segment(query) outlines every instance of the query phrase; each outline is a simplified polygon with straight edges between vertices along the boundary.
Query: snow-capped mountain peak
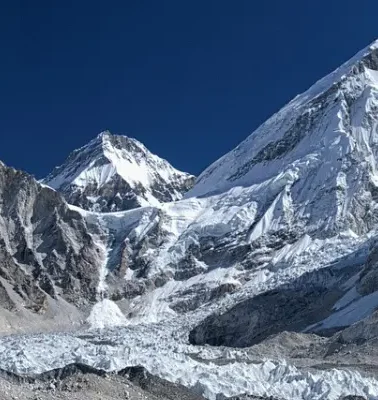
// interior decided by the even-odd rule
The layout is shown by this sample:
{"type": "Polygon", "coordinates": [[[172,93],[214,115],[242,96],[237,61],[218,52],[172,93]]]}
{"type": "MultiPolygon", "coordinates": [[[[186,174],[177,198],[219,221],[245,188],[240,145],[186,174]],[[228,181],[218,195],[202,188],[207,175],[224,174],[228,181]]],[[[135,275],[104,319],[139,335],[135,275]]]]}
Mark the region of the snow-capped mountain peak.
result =
{"type": "MultiPolygon", "coordinates": [[[[303,93],[296,97],[259,127],[248,137],[234,149],[209,166],[198,178],[195,187],[188,193],[187,197],[202,195],[227,190],[232,187],[239,185],[247,186],[264,181],[276,174],[284,167],[310,154],[315,154],[314,147],[325,150],[335,139],[339,145],[333,146],[333,150],[342,152],[339,156],[331,151],[327,154],[317,155],[318,160],[324,162],[338,159],[344,154],[355,149],[353,143],[358,135],[358,130],[350,130],[345,124],[345,118],[349,118],[351,102],[360,100],[359,109],[362,110],[364,99],[375,98],[378,85],[378,39],[359,52],[353,57],[327,76],[321,79],[303,93]],[[310,130],[320,120],[327,123],[329,127],[321,126],[315,133],[310,130]]],[[[367,106],[372,105],[368,101],[367,106]]]]}
{"type": "Polygon", "coordinates": [[[375,192],[378,187],[378,170],[377,166],[378,140],[376,125],[378,105],[378,40],[333,72],[313,85],[310,89],[295,98],[269,119],[233,150],[214,163],[200,175],[193,189],[187,193],[186,198],[223,193],[235,187],[252,187],[261,203],[263,216],[269,203],[285,192],[291,206],[285,210],[297,218],[298,226],[307,226],[306,230],[328,233],[350,229],[357,234],[368,231],[378,218],[375,192]],[[328,219],[323,219],[326,208],[328,219]]]}
{"type": "Polygon", "coordinates": [[[163,202],[179,200],[182,196],[192,185],[193,177],[174,168],[165,160],[153,154],[141,143],[135,139],[119,135],[113,135],[108,131],[104,131],[86,145],[72,152],[63,165],[58,167],[41,182],[63,193],[68,202],[86,209],[101,211],[119,211],[149,205],[157,205],[163,202]]]}

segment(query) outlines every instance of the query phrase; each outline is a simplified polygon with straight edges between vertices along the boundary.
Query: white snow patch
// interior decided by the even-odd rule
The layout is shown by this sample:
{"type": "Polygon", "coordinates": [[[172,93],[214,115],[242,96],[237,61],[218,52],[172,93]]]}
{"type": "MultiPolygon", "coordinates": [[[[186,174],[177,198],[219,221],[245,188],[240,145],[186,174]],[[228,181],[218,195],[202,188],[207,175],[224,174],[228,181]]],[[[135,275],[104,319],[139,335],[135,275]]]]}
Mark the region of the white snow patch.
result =
{"type": "Polygon", "coordinates": [[[87,321],[92,329],[101,329],[125,325],[128,324],[125,317],[117,305],[112,301],[108,299],[103,299],[103,300],[95,304],[92,309],[87,321]]]}

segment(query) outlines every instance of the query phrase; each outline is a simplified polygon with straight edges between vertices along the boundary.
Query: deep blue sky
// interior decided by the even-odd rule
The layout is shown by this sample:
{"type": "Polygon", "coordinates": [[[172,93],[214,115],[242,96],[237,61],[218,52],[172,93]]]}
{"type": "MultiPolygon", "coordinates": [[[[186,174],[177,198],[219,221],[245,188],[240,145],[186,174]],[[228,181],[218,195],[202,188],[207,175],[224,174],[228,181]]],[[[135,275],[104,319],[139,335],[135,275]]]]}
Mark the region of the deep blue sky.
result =
{"type": "Polygon", "coordinates": [[[377,13],[378,7],[376,0],[320,0],[314,1],[292,0],[193,0],[53,1],[49,0],[23,1],[14,0],[2,3],[0,22],[1,61],[0,66],[0,160],[41,177],[63,161],[70,151],[84,144],[101,131],[106,129],[136,137],[152,151],[167,159],[176,167],[196,174],[236,145],[269,116],[293,97],[378,37],[377,13]]]}

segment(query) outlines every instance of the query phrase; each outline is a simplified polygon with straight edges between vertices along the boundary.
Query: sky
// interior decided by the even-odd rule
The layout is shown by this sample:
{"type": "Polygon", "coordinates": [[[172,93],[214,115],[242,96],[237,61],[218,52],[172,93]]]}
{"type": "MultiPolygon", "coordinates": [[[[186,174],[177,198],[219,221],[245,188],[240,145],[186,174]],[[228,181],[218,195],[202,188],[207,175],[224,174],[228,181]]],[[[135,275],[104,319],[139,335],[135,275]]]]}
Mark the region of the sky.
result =
{"type": "Polygon", "coordinates": [[[315,1],[287,0],[256,1],[252,0],[174,0],[72,1],[56,2],[44,0],[28,1],[14,0],[2,3],[0,19],[0,160],[16,168],[25,170],[39,178],[45,176],[57,165],[61,164],[72,150],[85,144],[103,130],[134,137],[142,142],[154,153],[170,161],[176,168],[196,174],[237,145],[270,116],[290,100],[378,37],[377,0],[319,0],[315,1]]]}

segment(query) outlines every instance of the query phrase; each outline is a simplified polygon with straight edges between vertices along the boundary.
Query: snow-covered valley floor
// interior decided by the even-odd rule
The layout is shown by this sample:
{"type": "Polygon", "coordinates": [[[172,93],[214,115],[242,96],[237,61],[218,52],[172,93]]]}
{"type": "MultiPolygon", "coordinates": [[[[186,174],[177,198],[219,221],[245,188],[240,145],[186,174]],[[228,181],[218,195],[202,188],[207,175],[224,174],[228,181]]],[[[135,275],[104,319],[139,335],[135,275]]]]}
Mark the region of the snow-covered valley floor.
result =
{"type": "MultiPolygon", "coordinates": [[[[250,354],[247,349],[213,348],[209,346],[190,346],[177,334],[176,323],[144,324],[98,330],[91,330],[68,334],[66,333],[5,336],[0,339],[0,368],[25,375],[40,373],[74,363],[82,363],[107,371],[119,370],[127,366],[143,366],[150,372],[169,381],[182,384],[211,400],[215,400],[217,394],[231,396],[246,393],[264,396],[273,396],[286,399],[324,399],[335,400],[350,394],[359,395],[369,399],[378,398],[378,381],[371,377],[363,377],[359,372],[339,369],[321,370],[308,370],[297,368],[283,360],[258,359],[250,354]]],[[[182,327],[183,320],[178,321],[182,327]]]]}

